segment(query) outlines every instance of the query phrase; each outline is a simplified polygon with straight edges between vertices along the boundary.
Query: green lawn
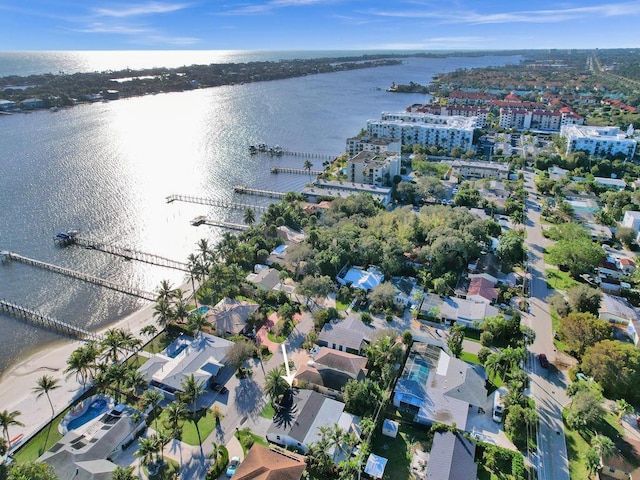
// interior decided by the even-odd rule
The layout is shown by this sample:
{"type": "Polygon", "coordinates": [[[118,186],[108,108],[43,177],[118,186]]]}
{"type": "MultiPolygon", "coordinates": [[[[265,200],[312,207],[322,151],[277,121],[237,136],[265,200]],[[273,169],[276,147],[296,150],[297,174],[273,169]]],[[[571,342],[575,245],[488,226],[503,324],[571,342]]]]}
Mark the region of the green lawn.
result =
{"type": "Polygon", "coordinates": [[[570,277],[569,272],[563,272],[558,269],[547,269],[546,271],[547,281],[550,289],[565,290],[569,288],[574,286],[579,285],[579,282],[570,277]]]}
{"type": "MultiPolygon", "coordinates": [[[[205,440],[214,429],[216,426],[216,421],[210,408],[205,410],[200,410],[197,415],[197,423],[201,439],[205,440]]],[[[194,422],[189,419],[182,421],[182,433],[181,440],[186,443],[195,446],[199,445],[198,434],[194,422]]],[[[163,411],[157,419],[157,427],[161,432],[169,434],[165,426],[166,418],[166,411],[163,411]]],[[[155,429],[156,427],[156,421],[153,421],[150,426],[155,429]]]]}
{"type": "Polygon", "coordinates": [[[179,336],[180,332],[177,330],[165,330],[155,337],[148,343],[143,347],[143,350],[152,353],[158,353],[168,346],[170,344],[179,336]]]}
{"type": "Polygon", "coordinates": [[[149,475],[145,466],[144,470],[146,474],[147,473],[149,480],[172,480],[176,477],[180,467],[178,463],[172,459],[164,457],[165,464],[160,468],[156,475],[149,475]]]}
{"type": "Polygon", "coordinates": [[[263,409],[260,415],[262,418],[271,419],[273,418],[275,414],[275,410],[271,403],[272,402],[268,402],[263,409]]]}
{"type": "Polygon", "coordinates": [[[414,426],[409,424],[401,423],[398,435],[395,439],[390,437],[385,436],[378,432],[372,440],[371,451],[376,454],[388,459],[383,480],[405,479],[409,478],[412,454],[412,448],[418,447],[422,450],[426,452],[430,451],[433,439],[433,435],[429,430],[424,427],[414,426]]]}
{"type": "Polygon", "coordinates": [[[620,449],[620,443],[624,443],[621,436],[622,431],[621,427],[617,423],[616,416],[608,411],[604,418],[600,419],[597,425],[581,430],[572,430],[565,423],[565,434],[569,464],[570,479],[584,479],[589,478],[584,459],[585,452],[589,449],[589,445],[593,436],[597,433],[607,436],[613,440],[620,449]]]}
{"type": "Polygon", "coordinates": [[[468,352],[462,352],[460,359],[464,361],[469,363],[480,364],[477,354],[472,353],[468,352]]]}
{"type": "Polygon", "coordinates": [[[248,451],[254,443],[267,447],[269,446],[268,442],[262,437],[252,432],[247,428],[240,430],[236,431],[234,435],[239,441],[243,449],[243,453],[246,455],[248,451]]]}
{"type": "Polygon", "coordinates": [[[54,421],[38,433],[21,448],[14,456],[15,461],[20,464],[28,462],[35,461],[40,455],[53,446],[56,442],[62,438],[62,434],[59,433],[58,426],[63,417],[71,409],[66,409],[64,412],[54,419],[54,421]]]}

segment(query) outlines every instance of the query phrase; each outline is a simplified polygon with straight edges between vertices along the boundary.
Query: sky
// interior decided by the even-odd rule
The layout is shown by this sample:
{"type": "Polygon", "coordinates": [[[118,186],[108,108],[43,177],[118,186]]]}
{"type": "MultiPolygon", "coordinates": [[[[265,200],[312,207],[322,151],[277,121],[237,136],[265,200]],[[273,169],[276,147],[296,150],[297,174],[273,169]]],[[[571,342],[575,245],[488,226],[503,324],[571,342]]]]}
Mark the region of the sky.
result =
{"type": "Polygon", "coordinates": [[[0,0],[0,50],[287,50],[492,50],[570,48],[630,48],[639,46],[640,1],[542,0],[189,0],[114,1],[98,0],[0,0]]]}

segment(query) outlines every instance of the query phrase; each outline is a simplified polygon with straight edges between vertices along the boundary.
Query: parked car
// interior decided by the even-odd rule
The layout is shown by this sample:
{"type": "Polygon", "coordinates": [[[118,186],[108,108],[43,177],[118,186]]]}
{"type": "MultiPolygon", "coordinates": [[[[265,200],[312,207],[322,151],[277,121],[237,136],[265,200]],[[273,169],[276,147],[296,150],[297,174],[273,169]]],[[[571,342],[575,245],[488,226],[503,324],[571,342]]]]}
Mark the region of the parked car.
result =
{"type": "Polygon", "coordinates": [[[231,460],[226,470],[226,476],[230,478],[234,475],[240,463],[240,458],[236,456],[234,456],[231,460]]]}
{"type": "Polygon", "coordinates": [[[548,368],[549,366],[549,362],[547,358],[546,354],[543,353],[539,355],[539,359],[540,365],[544,368],[548,368]]]}

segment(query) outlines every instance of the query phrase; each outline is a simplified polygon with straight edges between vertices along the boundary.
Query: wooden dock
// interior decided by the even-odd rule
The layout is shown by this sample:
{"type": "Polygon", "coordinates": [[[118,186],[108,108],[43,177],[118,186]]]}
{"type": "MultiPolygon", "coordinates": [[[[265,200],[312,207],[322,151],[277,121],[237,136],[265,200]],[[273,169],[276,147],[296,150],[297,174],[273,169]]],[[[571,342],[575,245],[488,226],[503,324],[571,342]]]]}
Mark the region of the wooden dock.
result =
{"type": "Polygon", "coordinates": [[[96,240],[75,235],[68,240],[67,244],[74,244],[89,249],[97,250],[117,256],[129,260],[134,260],[162,267],[175,269],[186,272],[188,271],[188,264],[157,255],[121,247],[96,240]]]}
{"type": "Polygon", "coordinates": [[[91,340],[100,341],[102,337],[94,333],[80,327],[75,326],[43,314],[36,311],[4,300],[0,300],[0,311],[14,317],[42,327],[55,332],[84,340],[91,340]]]}
{"type": "Polygon", "coordinates": [[[175,201],[179,201],[184,202],[218,207],[232,209],[238,209],[245,210],[249,208],[253,209],[255,211],[266,211],[268,207],[263,205],[253,205],[244,203],[232,202],[216,199],[192,196],[184,195],[171,195],[166,198],[167,203],[171,203],[175,201]]]}
{"type": "Polygon", "coordinates": [[[218,227],[228,229],[240,231],[244,231],[249,229],[251,227],[249,225],[220,221],[211,219],[205,216],[198,216],[191,221],[191,225],[196,226],[205,225],[218,227]]]}
{"type": "Polygon", "coordinates": [[[339,155],[334,155],[318,153],[308,152],[284,151],[283,152],[284,155],[296,156],[310,158],[316,158],[334,161],[339,155]]]}
{"type": "Polygon", "coordinates": [[[249,187],[242,185],[235,185],[233,188],[236,193],[253,195],[281,199],[285,196],[287,192],[277,191],[268,190],[249,187]]]}
{"type": "Polygon", "coordinates": [[[321,170],[315,170],[299,168],[283,167],[279,166],[271,167],[271,173],[277,174],[282,172],[283,173],[303,174],[306,175],[319,175],[324,172],[321,170]]]}
{"type": "Polygon", "coordinates": [[[113,282],[80,272],[41,261],[17,254],[13,252],[2,252],[7,260],[11,260],[44,269],[70,277],[76,279],[84,281],[116,291],[134,296],[151,301],[155,301],[156,294],[135,288],[117,284],[113,282]]]}

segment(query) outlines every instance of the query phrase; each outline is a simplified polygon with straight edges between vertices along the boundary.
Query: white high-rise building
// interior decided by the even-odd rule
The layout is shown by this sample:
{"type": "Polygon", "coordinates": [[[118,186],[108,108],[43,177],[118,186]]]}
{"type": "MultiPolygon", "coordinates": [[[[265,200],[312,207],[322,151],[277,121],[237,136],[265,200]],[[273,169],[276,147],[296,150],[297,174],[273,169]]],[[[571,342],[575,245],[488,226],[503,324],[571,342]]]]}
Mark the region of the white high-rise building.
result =
{"type": "Polygon", "coordinates": [[[435,146],[449,151],[455,147],[459,147],[464,151],[472,149],[473,133],[477,123],[477,117],[448,116],[411,112],[402,112],[398,113],[383,113],[381,120],[368,120],[367,125],[368,134],[375,137],[396,139],[401,141],[403,145],[410,145],[417,144],[427,146],[435,146]]]}
{"type": "Polygon", "coordinates": [[[619,127],[607,126],[597,126],[563,125],[559,134],[567,140],[567,154],[577,151],[585,151],[593,155],[608,157],[621,153],[628,159],[634,156],[637,143],[635,139],[629,138],[621,131],[619,127]]]}

